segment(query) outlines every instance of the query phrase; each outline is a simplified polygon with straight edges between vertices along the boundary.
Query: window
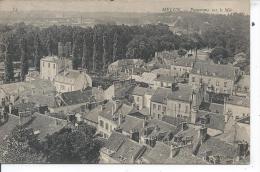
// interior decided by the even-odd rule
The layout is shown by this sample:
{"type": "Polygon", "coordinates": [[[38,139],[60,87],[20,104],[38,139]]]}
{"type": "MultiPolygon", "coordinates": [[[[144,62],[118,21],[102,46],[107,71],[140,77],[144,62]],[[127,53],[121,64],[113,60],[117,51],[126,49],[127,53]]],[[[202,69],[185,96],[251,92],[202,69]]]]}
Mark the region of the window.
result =
{"type": "Polygon", "coordinates": [[[195,77],[192,77],[192,82],[195,82],[195,77]]]}
{"type": "Polygon", "coordinates": [[[219,86],[219,81],[216,81],[216,86],[219,86]]]}
{"type": "Polygon", "coordinates": [[[227,82],[224,82],[224,87],[227,87],[227,82]]]}
{"type": "Polygon", "coordinates": [[[44,68],[44,62],[42,63],[43,65],[44,68]]]}
{"type": "Polygon", "coordinates": [[[161,105],[158,105],[158,109],[160,112],[161,109],[161,105]]]}
{"type": "Polygon", "coordinates": [[[108,130],[109,130],[109,126],[107,122],[105,125],[105,129],[108,130]]]}
{"type": "Polygon", "coordinates": [[[186,105],[185,109],[185,113],[188,113],[188,105],[186,105]]]}
{"type": "Polygon", "coordinates": [[[101,119],[100,121],[100,125],[103,129],[104,125],[104,123],[101,119]]]}
{"type": "Polygon", "coordinates": [[[166,112],[166,106],[163,106],[163,112],[166,112]]]}
{"type": "Polygon", "coordinates": [[[156,108],[156,104],[153,104],[153,110],[157,109],[156,108]]]}
{"type": "Polygon", "coordinates": [[[48,68],[50,68],[50,63],[48,63],[48,68]]]}
{"type": "Polygon", "coordinates": [[[53,64],[53,68],[55,69],[55,64],[53,64]]]}
{"type": "Polygon", "coordinates": [[[178,110],[180,113],[181,105],[180,103],[179,105],[178,108],[179,106],[178,110]]]}
{"type": "Polygon", "coordinates": [[[112,132],[113,128],[112,130],[112,125],[110,125],[110,132],[112,132]]]}

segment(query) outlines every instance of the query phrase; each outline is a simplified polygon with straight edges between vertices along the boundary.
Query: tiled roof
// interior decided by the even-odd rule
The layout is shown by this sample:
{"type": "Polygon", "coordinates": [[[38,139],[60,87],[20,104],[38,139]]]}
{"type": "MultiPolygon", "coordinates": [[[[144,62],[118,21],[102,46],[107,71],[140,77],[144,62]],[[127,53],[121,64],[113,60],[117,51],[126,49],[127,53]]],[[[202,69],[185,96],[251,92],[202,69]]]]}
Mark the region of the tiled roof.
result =
{"type": "Polygon", "coordinates": [[[119,133],[113,132],[109,138],[105,146],[105,148],[114,152],[111,157],[121,163],[134,163],[132,158],[138,158],[140,155],[141,157],[142,152],[145,151],[145,146],[143,146],[134,141],[119,133]]]}
{"type": "Polygon", "coordinates": [[[158,164],[164,163],[170,156],[170,146],[167,145],[163,143],[158,141],[157,143],[156,141],[156,144],[154,148],[152,148],[150,152],[143,157],[146,161],[147,159],[149,163],[158,164]]]}
{"type": "Polygon", "coordinates": [[[119,126],[123,129],[122,130],[129,133],[130,131],[136,129],[134,130],[141,131],[142,127],[143,129],[143,124],[144,120],[143,119],[139,119],[139,118],[128,115],[126,115],[125,118],[124,122],[121,122],[123,123],[119,126]]]}
{"type": "Polygon", "coordinates": [[[225,143],[225,142],[213,137],[211,137],[205,141],[200,147],[197,156],[198,156],[202,158],[204,156],[203,154],[207,151],[212,151],[212,155],[218,155],[223,156],[223,157],[228,159],[230,158],[234,158],[234,157],[236,154],[236,149],[233,145],[225,143]]]}
{"type": "Polygon", "coordinates": [[[176,66],[191,67],[192,67],[193,64],[195,59],[193,58],[178,58],[174,61],[173,65],[176,66]]]}
{"type": "Polygon", "coordinates": [[[88,102],[92,99],[92,90],[90,89],[86,89],[84,90],[80,90],[69,92],[62,93],[61,96],[64,102],[68,105],[78,104],[88,102]]]}
{"type": "Polygon", "coordinates": [[[157,89],[154,94],[151,98],[151,102],[162,103],[162,104],[166,104],[166,101],[165,100],[167,97],[172,91],[171,89],[167,88],[157,88],[157,89]]]}
{"type": "Polygon", "coordinates": [[[192,94],[192,87],[188,85],[186,86],[179,86],[179,88],[175,91],[173,91],[169,94],[168,94],[167,98],[171,100],[177,100],[181,101],[190,102],[190,98],[192,94]]]}
{"type": "Polygon", "coordinates": [[[155,91],[150,88],[140,87],[138,86],[134,88],[132,92],[132,95],[136,95],[143,96],[146,94],[152,95],[154,92],[155,91]]]}
{"type": "Polygon", "coordinates": [[[200,117],[205,116],[207,116],[208,115],[210,119],[210,123],[209,124],[205,124],[206,127],[209,128],[215,129],[223,131],[225,127],[225,116],[222,114],[218,114],[211,112],[210,112],[199,110],[198,114],[199,114],[200,117]]]}
{"type": "Polygon", "coordinates": [[[175,77],[174,76],[160,75],[158,77],[154,79],[154,81],[158,81],[165,82],[173,83],[175,79],[175,77]]]}
{"type": "Polygon", "coordinates": [[[230,65],[212,64],[210,64],[202,62],[196,62],[191,72],[193,74],[199,75],[203,75],[207,76],[223,78],[233,80],[235,79],[235,67],[234,67],[230,65]]]}
{"type": "Polygon", "coordinates": [[[227,101],[226,103],[229,104],[241,106],[250,107],[250,99],[245,97],[235,96],[230,96],[227,101]]]}

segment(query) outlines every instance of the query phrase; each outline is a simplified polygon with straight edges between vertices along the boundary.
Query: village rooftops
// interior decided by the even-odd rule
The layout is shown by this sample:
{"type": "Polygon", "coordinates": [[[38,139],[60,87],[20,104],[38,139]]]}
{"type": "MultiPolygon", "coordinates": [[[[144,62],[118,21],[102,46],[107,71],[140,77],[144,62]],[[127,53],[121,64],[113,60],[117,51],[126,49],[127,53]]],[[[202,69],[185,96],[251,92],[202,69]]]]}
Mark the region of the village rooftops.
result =
{"type": "Polygon", "coordinates": [[[65,105],[71,105],[84,103],[88,102],[95,101],[94,97],[92,97],[92,90],[89,88],[88,88],[84,90],[79,90],[75,91],[62,93],[61,96],[60,94],[61,99],[65,105]]]}
{"type": "Polygon", "coordinates": [[[138,86],[134,88],[132,94],[133,95],[144,96],[145,94],[148,95],[153,95],[154,91],[154,90],[150,88],[140,87],[138,86]]]}
{"type": "Polygon", "coordinates": [[[151,102],[159,103],[164,104],[166,104],[166,100],[167,96],[173,91],[169,88],[157,88],[154,94],[151,98],[151,102]]]}
{"type": "Polygon", "coordinates": [[[144,152],[146,147],[128,138],[122,134],[121,133],[113,132],[107,141],[104,148],[102,148],[102,152],[110,155],[111,158],[119,163],[126,164],[133,163],[140,157],[141,157],[144,152]]]}
{"type": "Polygon", "coordinates": [[[116,122],[118,119],[114,120],[116,119],[113,117],[118,117],[119,114],[124,115],[124,116],[128,114],[132,109],[132,106],[128,106],[128,105],[111,101],[107,103],[103,106],[103,110],[99,113],[99,117],[100,116],[109,120],[112,121],[116,122]]]}
{"type": "Polygon", "coordinates": [[[158,77],[154,79],[154,81],[158,81],[171,83],[175,82],[175,77],[174,76],[162,75],[158,75],[158,77]]]}
{"type": "Polygon", "coordinates": [[[188,58],[179,58],[175,59],[173,63],[172,64],[172,65],[177,66],[188,67],[192,67],[194,62],[194,59],[192,58],[186,57],[188,58]]]}
{"type": "Polygon", "coordinates": [[[221,78],[232,80],[236,80],[235,79],[236,68],[230,65],[215,64],[211,64],[203,62],[196,62],[191,72],[193,74],[205,76],[207,76],[221,78]]]}
{"type": "Polygon", "coordinates": [[[229,104],[230,104],[238,106],[250,107],[250,99],[247,97],[233,96],[233,95],[228,98],[226,103],[229,104]]]}
{"type": "Polygon", "coordinates": [[[189,102],[191,101],[191,97],[193,90],[191,86],[187,85],[181,85],[183,86],[178,86],[177,85],[176,90],[173,91],[169,94],[168,94],[167,98],[171,100],[176,100],[180,101],[189,102]]]}
{"type": "Polygon", "coordinates": [[[198,113],[199,114],[199,118],[204,119],[207,121],[208,118],[209,120],[209,122],[205,124],[205,127],[217,130],[224,131],[225,125],[225,116],[222,114],[217,113],[213,112],[203,111],[204,110],[199,110],[198,113]]]}

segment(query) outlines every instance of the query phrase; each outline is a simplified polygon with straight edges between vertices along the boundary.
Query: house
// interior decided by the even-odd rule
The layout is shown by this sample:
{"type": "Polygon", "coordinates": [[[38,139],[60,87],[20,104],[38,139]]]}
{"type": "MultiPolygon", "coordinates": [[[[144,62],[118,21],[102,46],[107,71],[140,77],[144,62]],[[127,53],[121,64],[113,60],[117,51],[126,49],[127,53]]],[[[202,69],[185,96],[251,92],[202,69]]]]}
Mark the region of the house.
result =
{"type": "Polygon", "coordinates": [[[237,120],[250,116],[250,101],[249,97],[242,97],[233,95],[227,98],[224,104],[224,107],[225,121],[227,121],[231,118],[234,118],[232,119],[237,120]]]}
{"type": "Polygon", "coordinates": [[[170,76],[171,74],[171,73],[170,69],[166,68],[157,68],[159,69],[155,69],[150,72],[156,75],[156,76],[161,75],[166,76],[170,76]]]}
{"type": "Polygon", "coordinates": [[[112,63],[108,66],[108,73],[111,74],[124,71],[128,73],[133,73],[133,69],[138,68],[139,68],[144,64],[143,60],[139,59],[121,59],[119,60],[118,60],[112,63]]]}
{"type": "Polygon", "coordinates": [[[191,86],[183,84],[184,85],[180,84],[179,85],[175,85],[171,93],[167,95],[166,109],[166,115],[168,116],[172,116],[172,117],[184,119],[184,121],[195,123],[197,114],[197,110],[203,99],[204,94],[204,90],[202,88],[198,89],[193,89],[191,86]]]}
{"type": "Polygon", "coordinates": [[[183,78],[189,78],[189,75],[191,71],[195,60],[191,58],[178,58],[176,59],[175,59],[171,65],[171,76],[173,76],[183,78]]]}
{"type": "Polygon", "coordinates": [[[168,94],[169,94],[173,91],[169,88],[157,88],[155,92],[151,98],[150,113],[150,114],[152,118],[156,118],[161,119],[165,114],[166,116],[167,98],[168,94]]]}
{"type": "Polygon", "coordinates": [[[189,84],[197,88],[201,87],[201,85],[206,85],[207,87],[207,91],[216,93],[227,94],[231,95],[233,92],[234,84],[237,79],[239,75],[239,69],[234,67],[230,65],[212,64],[207,63],[203,62],[196,62],[190,74],[189,80],[189,84]]]}
{"type": "Polygon", "coordinates": [[[92,80],[90,76],[83,71],[73,70],[64,70],[64,72],[57,74],[54,79],[54,85],[56,88],[57,92],[68,92],[80,90],[84,89],[88,87],[92,87],[92,80]]]}
{"type": "Polygon", "coordinates": [[[132,110],[132,106],[129,106],[118,101],[109,101],[109,102],[102,106],[102,110],[101,111],[98,115],[98,124],[97,131],[102,137],[107,138],[111,135],[113,131],[119,129],[118,127],[125,121],[125,116],[132,110]]]}
{"type": "MultiPolygon", "coordinates": [[[[20,81],[21,67],[21,62],[19,61],[14,61],[12,62],[13,64],[14,80],[14,81],[18,82],[16,81],[20,81]]],[[[0,83],[3,84],[4,80],[5,66],[4,62],[0,62],[0,83]]]]}
{"type": "Polygon", "coordinates": [[[105,145],[100,151],[100,162],[98,163],[104,164],[108,163],[119,164],[134,164],[138,163],[140,158],[144,153],[146,151],[146,147],[134,141],[122,134],[117,132],[112,132],[111,136],[108,139],[105,145]]]}
{"type": "Polygon", "coordinates": [[[137,86],[137,87],[134,88],[131,94],[133,97],[134,103],[138,111],[139,110],[143,110],[141,109],[146,108],[150,109],[150,104],[152,95],[154,94],[154,90],[150,88],[146,88],[137,86]]]}
{"type": "Polygon", "coordinates": [[[120,80],[114,81],[112,85],[110,86],[105,90],[104,91],[104,98],[108,100],[112,100],[112,98],[120,99],[125,98],[128,94],[129,96],[129,91],[134,88],[136,83],[134,83],[136,82],[132,79],[128,80],[120,80]]]}
{"type": "Polygon", "coordinates": [[[46,56],[48,57],[43,57],[40,61],[40,78],[45,80],[54,81],[54,80],[56,76],[57,75],[62,72],[66,69],[72,69],[72,61],[69,59],[63,57],[53,56],[46,56]]]}
{"type": "Polygon", "coordinates": [[[171,116],[171,117],[184,119],[185,121],[195,123],[196,119],[197,113],[198,108],[202,101],[203,100],[204,92],[203,88],[197,89],[193,89],[191,86],[183,84],[178,84],[180,85],[174,85],[172,89],[166,88],[158,88],[155,92],[151,99],[151,108],[150,106],[151,116],[154,118],[162,119],[165,116],[171,116]]]}
{"type": "Polygon", "coordinates": [[[153,89],[156,89],[160,87],[163,88],[171,88],[174,83],[176,82],[176,78],[173,76],[162,75],[158,75],[157,78],[154,79],[153,89]]]}
{"type": "Polygon", "coordinates": [[[154,81],[154,80],[157,76],[156,74],[149,72],[144,72],[141,76],[137,75],[132,75],[127,79],[133,79],[137,82],[141,83],[145,83],[151,87],[153,87],[154,81]]]}

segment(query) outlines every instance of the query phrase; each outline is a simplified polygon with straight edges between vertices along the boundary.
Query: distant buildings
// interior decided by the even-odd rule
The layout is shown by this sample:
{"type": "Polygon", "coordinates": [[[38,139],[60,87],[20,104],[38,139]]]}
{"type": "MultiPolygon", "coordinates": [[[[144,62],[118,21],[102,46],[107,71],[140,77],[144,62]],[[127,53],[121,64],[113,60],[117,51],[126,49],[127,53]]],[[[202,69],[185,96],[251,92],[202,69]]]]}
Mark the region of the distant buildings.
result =
{"type": "Polygon", "coordinates": [[[139,59],[120,59],[122,60],[118,60],[112,63],[108,66],[108,73],[111,74],[118,72],[125,72],[131,74],[129,73],[133,74],[135,72],[132,70],[136,69],[140,69],[143,64],[144,64],[143,60],[139,59]]]}

